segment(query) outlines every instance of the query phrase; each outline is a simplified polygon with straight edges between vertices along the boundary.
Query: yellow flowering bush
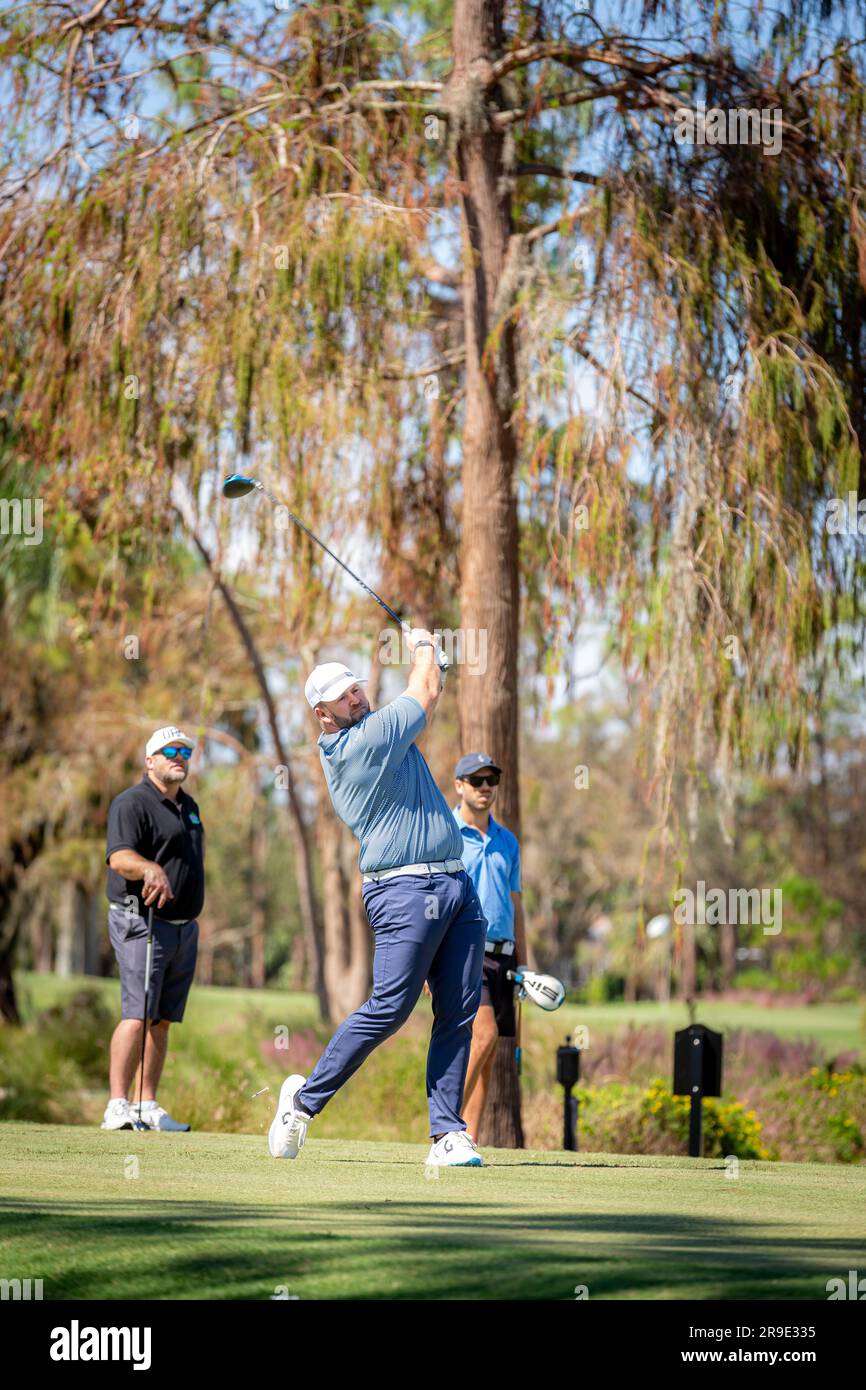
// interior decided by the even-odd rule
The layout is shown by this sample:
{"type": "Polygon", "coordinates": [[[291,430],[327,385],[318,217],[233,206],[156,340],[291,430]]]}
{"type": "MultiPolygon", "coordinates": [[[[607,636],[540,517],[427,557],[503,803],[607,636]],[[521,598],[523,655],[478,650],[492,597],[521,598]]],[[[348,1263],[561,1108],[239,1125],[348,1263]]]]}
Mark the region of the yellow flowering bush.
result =
{"type": "MultiPolygon", "coordinates": [[[[768,1159],[772,1156],[761,1140],[761,1125],[753,1109],[748,1111],[740,1101],[727,1102],[714,1098],[705,1098],[702,1103],[703,1154],[707,1157],[735,1156],[745,1159],[768,1159]]],[[[662,1133],[672,1135],[684,1152],[687,1147],[691,1106],[690,1097],[673,1095],[661,1078],[655,1078],[641,1100],[641,1118],[649,1121],[649,1128],[657,1127],[662,1133]]]]}
{"type": "MultiPolygon", "coordinates": [[[[799,1074],[756,1080],[739,1090],[739,1098],[704,1099],[702,1120],[705,1156],[836,1163],[866,1163],[866,1068],[856,1063],[843,1068],[812,1066],[799,1074]]],[[[658,1074],[647,1083],[584,1083],[576,1093],[579,1103],[579,1145],[581,1150],[626,1153],[687,1154],[690,1098],[674,1095],[658,1074]]],[[[527,1146],[534,1148],[560,1148],[562,1141],[562,1099],[548,1092],[525,1095],[523,1111],[527,1146]]]]}
{"type": "MultiPolygon", "coordinates": [[[[654,1078],[648,1088],[613,1083],[598,1087],[584,1087],[578,1093],[580,1134],[591,1141],[581,1147],[625,1153],[687,1153],[691,1098],[673,1095],[661,1078],[654,1078]]],[[[705,1098],[702,1104],[703,1152],[705,1157],[736,1156],[743,1159],[769,1159],[775,1156],[763,1141],[761,1125],[754,1111],[739,1102],[705,1098]]]]}

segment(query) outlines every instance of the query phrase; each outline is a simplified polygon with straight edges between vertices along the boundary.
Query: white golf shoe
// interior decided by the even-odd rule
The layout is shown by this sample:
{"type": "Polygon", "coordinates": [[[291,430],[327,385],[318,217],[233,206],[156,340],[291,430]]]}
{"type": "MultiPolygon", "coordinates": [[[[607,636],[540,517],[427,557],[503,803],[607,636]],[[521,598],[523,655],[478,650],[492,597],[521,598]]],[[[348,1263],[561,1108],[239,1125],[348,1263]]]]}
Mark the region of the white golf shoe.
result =
{"type": "Polygon", "coordinates": [[[295,1108],[294,1097],[305,1083],[306,1078],[298,1074],[292,1074],[285,1079],[281,1087],[276,1114],[269,1129],[268,1142],[270,1153],[274,1158],[296,1159],[305,1142],[307,1129],[311,1119],[295,1108]]]}
{"type": "MultiPolygon", "coordinates": [[[[141,1107],[141,1121],[148,1129],[161,1131],[186,1132],[190,1130],[190,1124],[175,1121],[166,1110],[154,1101],[144,1101],[141,1107]]],[[[129,1102],[129,1110],[134,1124],[138,1119],[138,1106],[136,1102],[129,1102]]]]}
{"type": "Polygon", "coordinates": [[[103,1120],[100,1127],[104,1130],[128,1130],[133,1128],[134,1120],[137,1116],[130,1113],[129,1102],[125,1099],[111,1099],[108,1104],[105,1111],[103,1120]]]}
{"type": "Polygon", "coordinates": [[[451,1166],[483,1166],[483,1159],[468,1131],[449,1132],[433,1143],[426,1160],[426,1165],[451,1166]]]}

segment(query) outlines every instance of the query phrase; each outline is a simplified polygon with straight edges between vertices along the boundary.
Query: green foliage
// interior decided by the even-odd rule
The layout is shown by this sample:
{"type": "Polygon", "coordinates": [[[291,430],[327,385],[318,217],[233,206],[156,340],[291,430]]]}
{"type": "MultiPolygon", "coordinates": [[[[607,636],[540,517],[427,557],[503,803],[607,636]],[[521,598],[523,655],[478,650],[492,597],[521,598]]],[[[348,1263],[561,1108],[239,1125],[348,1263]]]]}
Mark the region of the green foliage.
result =
{"type": "Polygon", "coordinates": [[[96,1085],[106,1086],[110,1037],[115,1022],[100,994],[92,989],[83,989],[34,1018],[21,1031],[0,1027],[0,1118],[53,1122],[69,1120],[77,1091],[96,1085]]]}
{"type": "Polygon", "coordinates": [[[844,1071],[835,1071],[829,1066],[823,1068],[813,1067],[807,1076],[794,1082],[781,1082],[769,1089],[761,1105],[769,1142],[780,1153],[800,1158],[807,1152],[825,1161],[844,1163],[860,1163],[866,1159],[866,1069],[855,1064],[844,1071]]]}
{"type": "MultiPolygon", "coordinates": [[[[861,1164],[866,1158],[866,1075],[860,1066],[843,1073],[825,1072],[817,1068],[802,1077],[784,1077],[749,1087],[747,1100],[705,1098],[702,1104],[704,1157],[861,1164]]],[[[621,1082],[578,1087],[580,1149],[590,1152],[681,1154],[688,1150],[690,1098],[674,1096],[659,1077],[647,1087],[621,1082]]],[[[560,1129],[561,1103],[535,1092],[524,1106],[526,1119],[536,1147],[555,1142],[560,1129]]]]}
{"type": "Polygon", "coordinates": [[[62,1055],[77,1067],[88,1082],[98,1082],[104,1080],[108,1054],[108,1045],[115,1021],[101,996],[93,990],[82,989],[63,1002],[48,1009],[31,1025],[31,1033],[38,1033],[46,1051],[62,1055]]]}

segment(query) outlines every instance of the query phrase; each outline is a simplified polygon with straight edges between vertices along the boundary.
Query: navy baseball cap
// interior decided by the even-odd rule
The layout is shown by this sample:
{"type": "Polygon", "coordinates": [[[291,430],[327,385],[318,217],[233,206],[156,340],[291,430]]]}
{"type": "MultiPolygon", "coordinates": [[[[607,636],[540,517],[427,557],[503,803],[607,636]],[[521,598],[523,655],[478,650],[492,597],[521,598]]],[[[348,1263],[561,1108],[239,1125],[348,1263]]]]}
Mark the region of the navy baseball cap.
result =
{"type": "Polygon", "coordinates": [[[455,779],[462,779],[477,772],[482,768],[489,767],[500,774],[502,770],[490,757],[480,752],[475,752],[463,756],[457,763],[454,773],[455,779]]]}

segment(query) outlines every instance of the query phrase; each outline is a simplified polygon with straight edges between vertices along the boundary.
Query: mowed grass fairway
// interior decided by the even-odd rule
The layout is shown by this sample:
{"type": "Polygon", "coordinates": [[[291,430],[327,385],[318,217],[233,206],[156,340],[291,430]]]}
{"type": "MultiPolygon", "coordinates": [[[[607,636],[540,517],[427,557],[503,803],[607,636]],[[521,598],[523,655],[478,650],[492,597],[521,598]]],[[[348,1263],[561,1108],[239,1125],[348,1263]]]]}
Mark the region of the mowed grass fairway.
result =
{"type": "Polygon", "coordinates": [[[270,1160],[263,1137],[232,1134],[107,1134],[89,1127],[7,1123],[0,1134],[0,1278],[43,1278],[45,1299],[267,1299],[280,1289],[301,1299],[574,1299],[576,1285],[587,1285],[590,1299],[827,1299],[826,1280],[866,1266],[866,1168],[820,1164],[740,1163],[738,1178],[727,1178],[723,1162],[659,1157],[485,1150],[489,1166],[425,1177],[426,1146],[310,1138],[297,1162],[270,1160]]]}

